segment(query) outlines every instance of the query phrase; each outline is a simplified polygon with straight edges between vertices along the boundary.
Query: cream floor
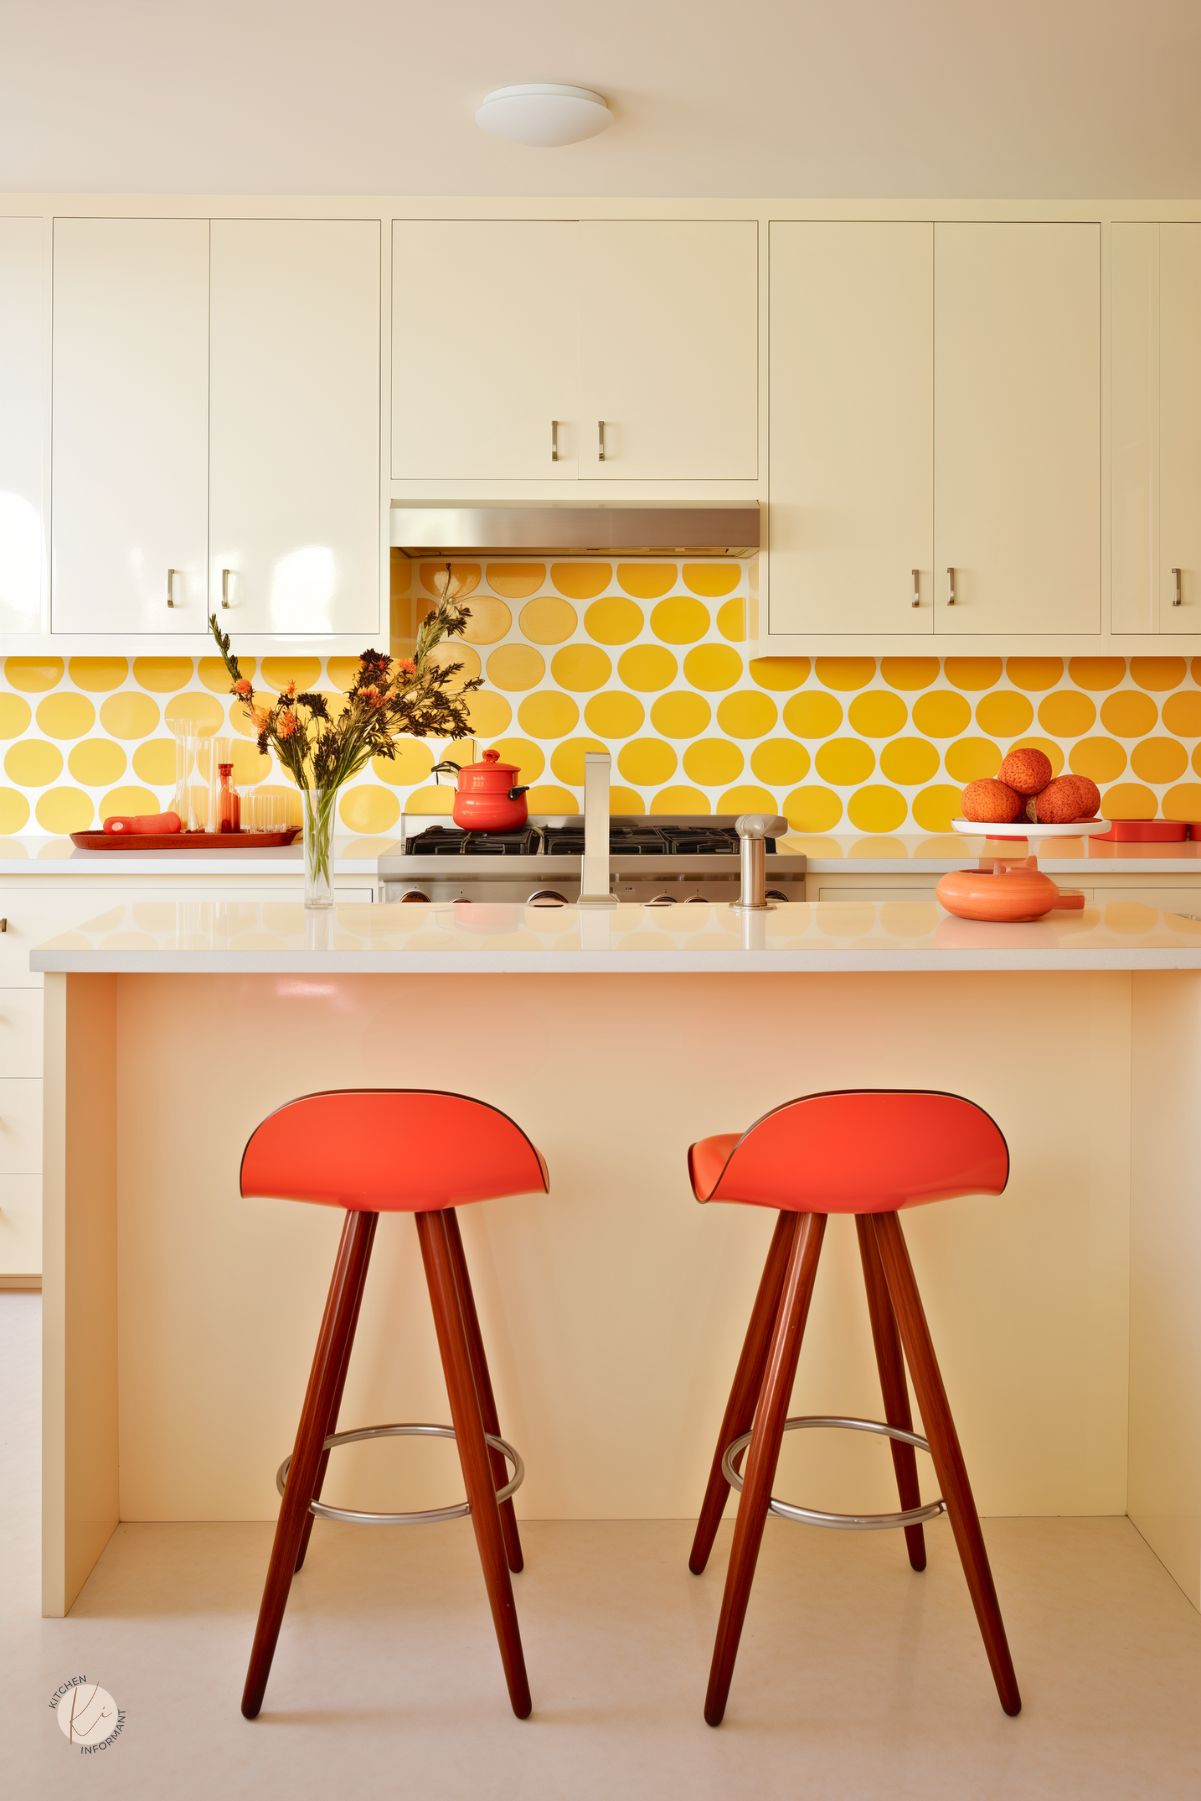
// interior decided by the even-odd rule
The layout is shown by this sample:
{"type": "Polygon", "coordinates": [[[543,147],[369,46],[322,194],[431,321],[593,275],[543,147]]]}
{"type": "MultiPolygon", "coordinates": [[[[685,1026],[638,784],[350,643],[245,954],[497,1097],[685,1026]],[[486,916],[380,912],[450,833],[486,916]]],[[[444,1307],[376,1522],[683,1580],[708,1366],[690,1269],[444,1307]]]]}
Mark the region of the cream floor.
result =
{"type": "Polygon", "coordinates": [[[688,1522],[527,1523],[527,1569],[516,1585],[536,1710],[525,1724],[509,1715],[468,1524],[387,1533],[320,1524],[288,1612],[263,1717],[246,1724],[236,1705],[271,1532],[264,1524],[122,1526],[67,1621],[37,1616],[38,1297],[0,1293],[0,1792],[7,1801],[50,1801],[79,1794],[130,1801],[357,1797],[378,1794],[442,1801],[497,1795],[521,1801],[650,1801],[667,1796],[719,1801],[929,1801],[1194,1800],[1201,1792],[1201,1621],[1126,1520],[995,1520],[986,1530],[1027,1706],[1016,1721],[998,1709],[945,1522],[928,1529],[932,1563],[922,1578],[909,1573],[897,1535],[836,1535],[770,1522],[725,1726],[710,1731],[700,1713],[728,1537],[703,1580],[687,1574],[688,1522]],[[107,1687],[127,1714],[122,1738],[86,1760],[57,1731],[48,1698],[72,1674],[107,1687]]]}

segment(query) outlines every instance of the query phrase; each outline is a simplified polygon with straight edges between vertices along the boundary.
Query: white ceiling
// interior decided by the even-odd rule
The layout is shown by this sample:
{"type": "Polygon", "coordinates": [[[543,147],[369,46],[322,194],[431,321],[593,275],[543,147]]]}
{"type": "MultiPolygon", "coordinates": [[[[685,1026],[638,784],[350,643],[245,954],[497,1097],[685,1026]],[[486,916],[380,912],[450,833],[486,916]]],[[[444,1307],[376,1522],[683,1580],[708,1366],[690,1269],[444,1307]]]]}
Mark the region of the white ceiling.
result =
{"type": "Polygon", "coordinates": [[[148,0],[0,0],[0,190],[457,195],[1159,197],[1201,196],[1201,0],[588,0],[148,0]],[[530,79],[593,85],[609,96],[617,121],[600,139],[561,149],[512,147],[476,129],[473,108],[488,88],[530,79]]]}

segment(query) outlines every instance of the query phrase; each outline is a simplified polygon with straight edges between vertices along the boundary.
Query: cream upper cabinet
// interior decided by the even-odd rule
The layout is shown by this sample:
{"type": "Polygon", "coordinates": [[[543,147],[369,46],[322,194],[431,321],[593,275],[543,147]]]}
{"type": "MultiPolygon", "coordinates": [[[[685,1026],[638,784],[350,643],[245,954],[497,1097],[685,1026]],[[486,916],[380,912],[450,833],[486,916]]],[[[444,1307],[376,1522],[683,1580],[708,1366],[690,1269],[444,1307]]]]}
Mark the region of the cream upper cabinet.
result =
{"type": "Polygon", "coordinates": [[[39,218],[0,218],[0,423],[0,636],[41,630],[46,561],[44,479],[49,391],[47,356],[49,291],[45,222],[39,218]]]}
{"type": "Polygon", "coordinates": [[[394,480],[622,481],[756,478],[758,426],[758,227],[755,221],[466,221],[396,221],[393,230],[392,375],[392,475],[394,480]]]}
{"type": "Polygon", "coordinates": [[[1098,633],[1101,627],[1100,416],[1100,227],[1089,223],[940,223],[935,225],[935,476],[936,632],[941,635],[1098,633]]]}
{"type": "Polygon", "coordinates": [[[1112,628],[1115,633],[1201,633],[1201,224],[1116,223],[1112,230],[1110,262],[1111,342],[1111,490],[1112,628]]]}
{"type": "Polygon", "coordinates": [[[1164,632],[1197,634],[1201,629],[1201,224],[1164,224],[1158,229],[1160,326],[1159,338],[1158,561],[1154,583],[1154,625],[1164,632]]]}
{"type": "Polygon", "coordinates": [[[928,223],[774,222],[770,229],[770,389],[769,630],[775,633],[837,634],[851,632],[927,637],[933,629],[933,227],[928,223]]]}
{"type": "Polygon", "coordinates": [[[580,476],[618,480],[755,479],[758,472],[758,228],[755,221],[637,221],[585,221],[580,224],[581,405],[579,463],[580,476]]]}
{"type": "Polygon", "coordinates": [[[208,303],[209,222],[205,220],[58,218],[53,225],[53,447],[51,620],[55,634],[201,634],[205,629],[207,590],[208,303]]]}
{"type": "Polygon", "coordinates": [[[211,225],[209,456],[210,604],[228,631],[302,636],[377,631],[380,617],[380,225],[377,221],[214,219],[211,225]]]}
{"type": "Polygon", "coordinates": [[[575,478],[579,451],[579,314],[576,302],[578,235],[571,221],[438,221],[396,221],[393,226],[391,468],[394,479],[521,479],[543,481],[575,478]]]}

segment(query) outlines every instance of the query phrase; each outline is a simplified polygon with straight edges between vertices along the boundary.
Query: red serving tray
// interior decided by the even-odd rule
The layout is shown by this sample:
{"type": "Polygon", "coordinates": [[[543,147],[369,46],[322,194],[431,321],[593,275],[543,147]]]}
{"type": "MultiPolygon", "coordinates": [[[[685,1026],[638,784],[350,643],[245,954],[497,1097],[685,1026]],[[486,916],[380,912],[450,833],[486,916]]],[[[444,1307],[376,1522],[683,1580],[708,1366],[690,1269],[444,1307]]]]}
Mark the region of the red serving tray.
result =
{"type": "Polygon", "coordinates": [[[289,845],[299,835],[300,827],[293,827],[281,832],[262,832],[214,833],[206,831],[167,833],[106,832],[102,830],[76,831],[70,834],[72,843],[78,848],[91,851],[131,850],[136,851],[169,851],[213,849],[234,850],[262,849],[289,845]]]}
{"type": "Polygon", "coordinates": [[[1164,843],[1177,843],[1185,841],[1188,829],[1185,823],[1158,819],[1115,821],[1107,832],[1096,835],[1095,842],[1164,843]]]}

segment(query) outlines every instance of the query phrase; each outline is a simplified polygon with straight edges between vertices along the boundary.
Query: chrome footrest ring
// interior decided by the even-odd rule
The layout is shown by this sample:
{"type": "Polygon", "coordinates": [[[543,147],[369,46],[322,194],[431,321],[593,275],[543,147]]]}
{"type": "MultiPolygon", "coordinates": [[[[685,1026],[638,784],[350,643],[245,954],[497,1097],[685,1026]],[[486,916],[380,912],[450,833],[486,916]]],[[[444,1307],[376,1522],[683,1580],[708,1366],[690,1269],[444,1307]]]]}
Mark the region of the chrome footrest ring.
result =
{"type": "MultiPolygon", "coordinates": [[[[469,1501],[442,1507],[402,1513],[393,1512],[379,1513],[341,1508],[314,1499],[309,1502],[309,1511],[316,1517],[350,1523],[372,1525],[410,1525],[447,1521],[470,1516],[469,1501]]],[[[400,1423],[363,1428],[331,1434],[324,1440],[324,1449],[329,1450],[346,1444],[384,1437],[417,1437],[455,1439],[456,1435],[452,1426],[421,1423],[400,1423]]],[[[513,1472],[509,1481],[496,1492],[497,1503],[508,1500],[522,1484],[525,1474],[524,1462],[515,1448],[499,1436],[485,1434],[486,1443],[505,1457],[513,1472]]],[[[290,1454],[279,1467],[276,1477],[277,1490],[283,1496],[292,1458],[290,1454]]]]}
{"type": "MultiPolygon", "coordinates": [[[[772,1497],[769,1504],[770,1512],[786,1519],[828,1528],[848,1530],[877,1530],[907,1527],[933,1519],[947,1510],[943,1498],[910,1509],[888,1513],[860,1514],[829,1513],[797,1506],[772,1497]]],[[[841,1416],[795,1416],[785,1422],[784,1431],[813,1428],[839,1428],[879,1435],[929,1453],[929,1441],[916,1433],[877,1422],[841,1416]]],[[[737,1464],[753,1436],[749,1431],[736,1439],[726,1448],[722,1463],[723,1475],[735,1490],[742,1491],[743,1481],[737,1464]]]]}

